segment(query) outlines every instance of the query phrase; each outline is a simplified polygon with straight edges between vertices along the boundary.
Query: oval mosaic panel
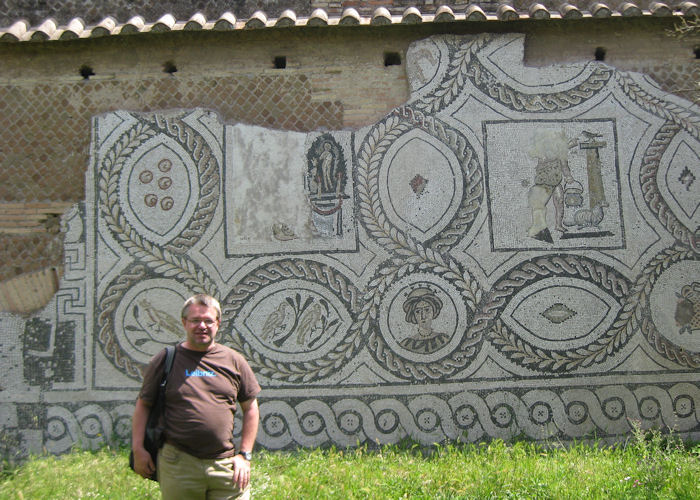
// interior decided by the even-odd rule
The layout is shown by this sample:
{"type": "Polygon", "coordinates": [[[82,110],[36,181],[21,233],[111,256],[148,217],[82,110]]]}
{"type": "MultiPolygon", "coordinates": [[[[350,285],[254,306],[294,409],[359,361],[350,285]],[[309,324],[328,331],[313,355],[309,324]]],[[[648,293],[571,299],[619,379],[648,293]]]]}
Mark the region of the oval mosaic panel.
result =
{"type": "Polygon", "coordinates": [[[360,308],[358,291],[348,278],[331,266],[308,260],[297,259],[270,262],[248,273],[222,302],[223,318],[222,331],[227,333],[223,340],[244,354],[256,373],[281,381],[293,382],[323,379],[336,373],[339,367],[355,356],[361,345],[361,332],[353,318],[360,308]]]}

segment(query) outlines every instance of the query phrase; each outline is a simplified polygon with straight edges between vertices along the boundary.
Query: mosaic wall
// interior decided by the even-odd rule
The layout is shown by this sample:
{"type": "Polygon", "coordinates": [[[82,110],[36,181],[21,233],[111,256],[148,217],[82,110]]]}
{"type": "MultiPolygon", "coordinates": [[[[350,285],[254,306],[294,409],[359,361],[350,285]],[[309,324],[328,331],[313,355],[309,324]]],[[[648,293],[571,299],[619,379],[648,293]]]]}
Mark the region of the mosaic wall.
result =
{"type": "Polygon", "coordinates": [[[262,384],[260,444],[269,448],[396,441],[407,436],[427,444],[448,439],[622,439],[636,421],[700,439],[700,250],[700,117],[697,106],[663,92],[643,75],[619,72],[599,62],[532,69],[522,66],[522,35],[474,37],[437,36],[411,45],[407,58],[412,99],[374,125],[355,131],[282,132],[255,126],[224,123],[214,112],[198,109],[142,114],[115,111],[94,118],[86,199],[61,221],[66,247],[65,275],[53,303],[34,318],[0,315],[0,424],[26,448],[41,446],[55,452],[129,438],[131,412],[145,363],[156,352],[182,337],[179,306],[194,291],[219,296],[225,313],[220,341],[244,353],[262,384]]]}
{"type": "MultiPolygon", "coordinates": [[[[146,78],[129,81],[91,81],[75,83],[0,86],[0,111],[15,118],[11,126],[0,128],[0,200],[17,203],[40,202],[47,200],[82,200],[85,196],[84,176],[89,160],[91,118],[95,115],[122,108],[150,111],[152,107],[175,108],[186,102],[194,106],[209,106],[215,108],[224,119],[298,131],[312,129],[314,125],[333,129],[342,127],[343,107],[340,101],[315,101],[311,83],[305,75],[238,77],[209,77],[205,75],[197,78],[146,78]]],[[[24,273],[61,265],[62,239],[49,228],[51,234],[22,234],[5,232],[17,224],[16,207],[1,203],[0,210],[0,252],[7,258],[0,261],[0,282],[24,273]]]]}

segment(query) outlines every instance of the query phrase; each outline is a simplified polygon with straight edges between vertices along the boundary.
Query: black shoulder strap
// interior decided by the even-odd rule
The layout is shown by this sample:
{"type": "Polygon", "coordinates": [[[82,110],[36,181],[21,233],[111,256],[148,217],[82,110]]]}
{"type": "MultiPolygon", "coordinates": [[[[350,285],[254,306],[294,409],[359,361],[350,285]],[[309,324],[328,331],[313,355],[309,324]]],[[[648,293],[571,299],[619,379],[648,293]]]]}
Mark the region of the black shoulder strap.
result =
{"type": "Polygon", "coordinates": [[[162,413],[164,407],[166,386],[168,377],[172,367],[176,350],[175,346],[168,346],[166,349],[166,356],[163,375],[160,385],[159,384],[158,396],[154,406],[154,410],[158,416],[162,413]]]}
{"type": "Polygon", "coordinates": [[[168,377],[172,367],[175,355],[175,346],[167,346],[166,349],[166,356],[164,368],[163,378],[161,382],[161,386],[165,386],[167,382],[168,377]]]}

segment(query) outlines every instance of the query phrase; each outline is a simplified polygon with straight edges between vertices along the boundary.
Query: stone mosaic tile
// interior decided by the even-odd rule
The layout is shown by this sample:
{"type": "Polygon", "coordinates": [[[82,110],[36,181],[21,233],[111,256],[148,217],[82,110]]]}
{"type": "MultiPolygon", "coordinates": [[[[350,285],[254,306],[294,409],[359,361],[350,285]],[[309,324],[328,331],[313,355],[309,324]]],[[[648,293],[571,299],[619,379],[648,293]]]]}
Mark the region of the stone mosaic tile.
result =
{"type": "Polygon", "coordinates": [[[94,117],[91,164],[84,200],[63,221],[66,244],[65,275],[55,301],[40,314],[12,325],[0,316],[0,329],[24,340],[22,365],[37,368],[7,382],[17,398],[21,388],[37,396],[28,403],[43,414],[46,449],[60,453],[79,441],[91,446],[128,436],[128,418],[145,362],[157,351],[181,338],[178,316],[181,302],[194,291],[219,296],[224,313],[220,341],[244,353],[262,383],[260,444],[270,448],[396,441],[408,436],[426,444],[449,438],[467,441],[525,436],[536,440],[623,439],[636,419],[644,426],[670,427],[683,437],[700,438],[698,374],[700,367],[700,259],[698,254],[700,122],[697,106],[663,92],[643,75],[617,71],[599,62],[534,69],[522,66],[523,36],[483,35],[473,37],[441,36],[414,43],[408,53],[411,100],[373,125],[355,131],[281,132],[245,124],[227,124],[213,111],[201,109],[139,113],[116,111],[94,117]],[[84,401],[87,391],[102,399],[84,401]]]}

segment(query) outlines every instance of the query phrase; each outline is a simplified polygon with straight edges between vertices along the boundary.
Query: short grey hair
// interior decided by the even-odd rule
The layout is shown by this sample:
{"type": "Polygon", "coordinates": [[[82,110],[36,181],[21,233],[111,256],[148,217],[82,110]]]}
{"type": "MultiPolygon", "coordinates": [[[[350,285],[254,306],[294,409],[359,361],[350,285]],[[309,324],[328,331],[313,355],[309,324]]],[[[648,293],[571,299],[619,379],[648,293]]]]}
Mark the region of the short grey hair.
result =
{"type": "Polygon", "coordinates": [[[187,315],[189,307],[195,304],[213,308],[216,310],[217,318],[219,321],[221,318],[221,308],[219,302],[213,297],[209,295],[203,294],[197,294],[187,299],[184,304],[181,311],[181,316],[184,320],[187,315]]]}

